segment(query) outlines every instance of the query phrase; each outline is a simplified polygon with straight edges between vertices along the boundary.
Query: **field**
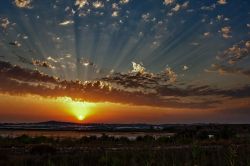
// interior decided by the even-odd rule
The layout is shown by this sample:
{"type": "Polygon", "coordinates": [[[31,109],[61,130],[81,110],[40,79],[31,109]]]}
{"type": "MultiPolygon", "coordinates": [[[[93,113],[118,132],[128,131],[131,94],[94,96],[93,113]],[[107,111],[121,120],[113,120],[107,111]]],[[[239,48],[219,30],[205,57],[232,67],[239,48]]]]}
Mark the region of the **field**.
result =
{"type": "Polygon", "coordinates": [[[58,165],[62,166],[71,165],[78,165],[123,166],[155,166],[195,166],[193,165],[202,166],[250,166],[250,146],[249,127],[243,126],[232,127],[224,126],[213,129],[213,135],[209,134],[211,127],[205,127],[194,127],[173,129],[174,133],[164,131],[128,132],[95,132],[73,131],[16,131],[4,130],[0,131],[1,135],[0,140],[0,165],[42,165],[58,165]]]}

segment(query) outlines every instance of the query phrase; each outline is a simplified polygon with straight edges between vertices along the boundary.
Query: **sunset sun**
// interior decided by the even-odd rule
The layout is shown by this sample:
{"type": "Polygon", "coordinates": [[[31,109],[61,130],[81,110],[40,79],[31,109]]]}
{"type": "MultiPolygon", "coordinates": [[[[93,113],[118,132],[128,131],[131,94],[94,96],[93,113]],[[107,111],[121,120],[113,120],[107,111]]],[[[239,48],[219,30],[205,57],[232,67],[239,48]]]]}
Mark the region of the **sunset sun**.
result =
{"type": "Polygon", "coordinates": [[[83,121],[85,118],[85,116],[81,115],[80,115],[76,118],[80,121],[83,121]]]}
{"type": "Polygon", "coordinates": [[[93,114],[93,110],[96,104],[94,103],[85,102],[81,101],[77,101],[70,99],[72,98],[67,97],[57,98],[58,101],[64,103],[66,106],[69,114],[73,115],[77,120],[82,121],[86,119],[92,112],[93,114]]]}

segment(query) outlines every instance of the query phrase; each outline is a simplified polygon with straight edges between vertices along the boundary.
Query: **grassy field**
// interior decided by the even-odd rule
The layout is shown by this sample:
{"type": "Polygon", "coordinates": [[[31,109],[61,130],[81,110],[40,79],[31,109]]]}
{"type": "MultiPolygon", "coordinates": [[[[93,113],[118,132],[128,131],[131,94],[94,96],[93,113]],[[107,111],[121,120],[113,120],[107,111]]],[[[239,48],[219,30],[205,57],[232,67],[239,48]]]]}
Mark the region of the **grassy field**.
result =
{"type": "Polygon", "coordinates": [[[38,137],[32,137],[24,135],[13,138],[9,137],[0,137],[0,166],[16,165],[25,166],[23,165],[38,166],[51,166],[55,165],[62,166],[70,165],[95,166],[164,166],[236,166],[250,166],[250,140],[248,136],[240,137],[228,131],[228,133],[219,132],[219,134],[210,139],[206,132],[194,132],[186,131],[175,134],[173,137],[165,137],[163,136],[156,139],[152,136],[139,136],[134,140],[129,140],[128,138],[124,137],[117,138],[104,134],[100,137],[93,136],[78,138],[64,138],[46,137],[42,136],[38,137]]]}

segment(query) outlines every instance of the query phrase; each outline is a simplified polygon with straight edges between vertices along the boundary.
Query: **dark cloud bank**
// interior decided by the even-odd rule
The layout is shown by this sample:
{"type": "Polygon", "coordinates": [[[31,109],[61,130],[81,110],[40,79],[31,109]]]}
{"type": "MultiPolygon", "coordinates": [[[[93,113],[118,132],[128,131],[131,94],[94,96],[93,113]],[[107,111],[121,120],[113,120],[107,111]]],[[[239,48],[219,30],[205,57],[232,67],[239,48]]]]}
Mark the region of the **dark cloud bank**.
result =
{"type": "Polygon", "coordinates": [[[250,86],[246,86],[238,89],[225,90],[212,88],[208,86],[200,86],[188,85],[183,88],[178,87],[177,84],[171,82],[171,79],[169,73],[161,73],[155,74],[143,72],[115,73],[99,80],[82,82],[77,80],[75,81],[62,80],[58,78],[44,74],[39,71],[35,70],[26,69],[8,62],[0,61],[0,92],[16,95],[23,95],[28,94],[39,95],[45,97],[62,97],[67,96],[78,100],[94,102],[108,102],[128,104],[153,106],[173,108],[204,108],[213,107],[213,105],[222,101],[220,99],[227,97],[232,98],[242,98],[250,96],[250,86]],[[198,100],[193,98],[200,98],[198,100]]]}

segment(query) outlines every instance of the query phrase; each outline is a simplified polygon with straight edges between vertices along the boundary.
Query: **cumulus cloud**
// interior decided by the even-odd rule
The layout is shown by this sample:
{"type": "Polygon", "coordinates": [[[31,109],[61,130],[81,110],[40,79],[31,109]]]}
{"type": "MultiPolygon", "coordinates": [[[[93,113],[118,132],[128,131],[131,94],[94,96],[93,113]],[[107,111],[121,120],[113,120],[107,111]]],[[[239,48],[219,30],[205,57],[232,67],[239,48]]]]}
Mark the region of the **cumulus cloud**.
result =
{"type": "Polygon", "coordinates": [[[75,2],[75,6],[79,7],[77,8],[80,9],[84,7],[84,6],[89,5],[88,0],[76,0],[75,2]]]}
{"type": "Polygon", "coordinates": [[[119,10],[120,9],[117,3],[113,3],[112,5],[112,9],[119,10]]]}
{"type": "Polygon", "coordinates": [[[32,0],[15,0],[14,2],[17,7],[22,8],[31,8],[31,4],[32,0]]]}
{"type": "Polygon", "coordinates": [[[210,32],[207,32],[203,33],[203,36],[207,37],[210,36],[210,32]]]}
{"type": "Polygon", "coordinates": [[[144,13],[146,14],[142,14],[142,16],[141,16],[144,21],[147,22],[149,21],[151,16],[150,15],[149,13],[144,13]]]}
{"type": "Polygon", "coordinates": [[[117,11],[113,11],[112,13],[112,17],[117,17],[119,14],[119,12],[117,11]]]}
{"type": "Polygon", "coordinates": [[[231,27],[229,26],[224,26],[226,27],[222,27],[220,31],[222,34],[223,38],[228,39],[228,38],[232,38],[231,33],[231,27]]]}
{"type": "Polygon", "coordinates": [[[235,44],[229,48],[224,51],[223,52],[222,54],[217,56],[217,59],[220,60],[226,61],[229,64],[234,64],[244,59],[250,55],[250,41],[242,41],[236,44],[235,44]]]}
{"type": "Polygon", "coordinates": [[[8,19],[9,18],[2,18],[4,19],[0,19],[0,26],[5,29],[7,29],[7,27],[8,27],[10,23],[8,19]]]}
{"type": "Polygon", "coordinates": [[[183,68],[184,71],[186,71],[190,68],[188,66],[184,65],[183,68]]]}
{"type": "Polygon", "coordinates": [[[103,2],[99,1],[96,1],[92,3],[93,7],[96,8],[103,8],[104,6],[103,2]]]}
{"type": "Polygon", "coordinates": [[[142,74],[145,72],[145,66],[144,68],[142,64],[138,64],[134,62],[132,62],[132,64],[133,68],[131,72],[133,73],[137,73],[142,74]]]}
{"type": "Polygon", "coordinates": [[[177,78],[177,74],[169,67],[167,67],[166,70],[166,75],[168,76],[171,83],[175,82],[177,78]]]}

